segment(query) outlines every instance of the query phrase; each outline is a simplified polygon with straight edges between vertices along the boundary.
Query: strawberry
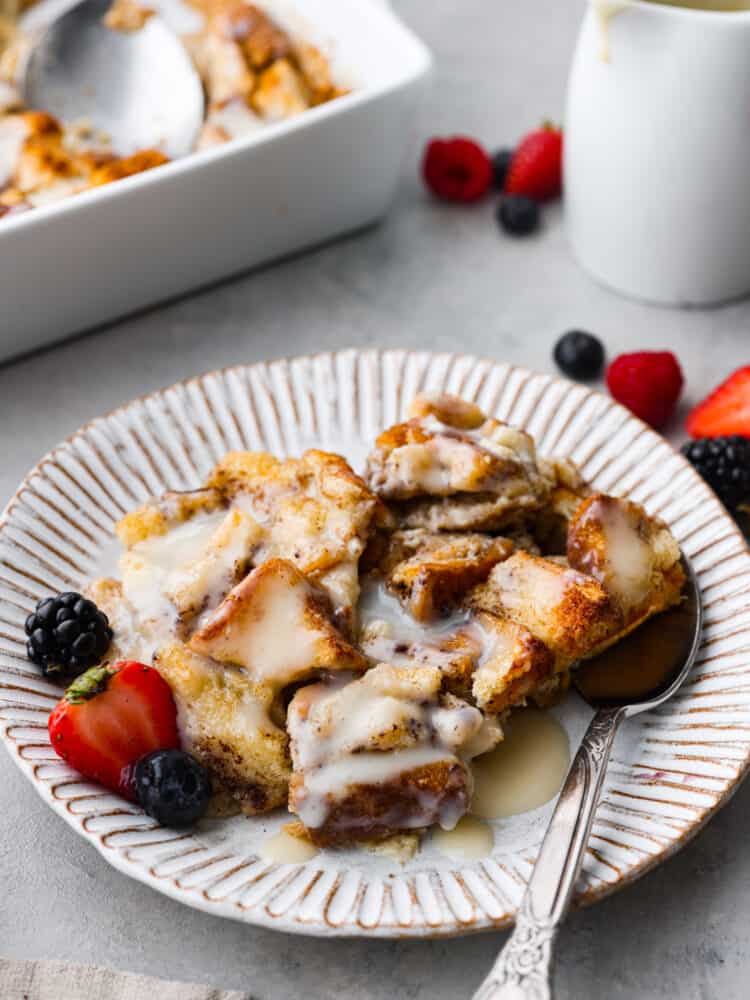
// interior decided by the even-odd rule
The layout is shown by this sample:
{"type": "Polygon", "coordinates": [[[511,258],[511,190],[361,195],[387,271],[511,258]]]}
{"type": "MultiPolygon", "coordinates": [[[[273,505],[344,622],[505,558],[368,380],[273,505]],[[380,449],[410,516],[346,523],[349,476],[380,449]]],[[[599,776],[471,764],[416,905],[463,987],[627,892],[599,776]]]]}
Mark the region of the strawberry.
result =
{"type": "Polygon", "coordinates": [[[683,384],[683,375],[676,358],[671,352],[656,352],[644,351],[619,356],[609,366],[606,376],[607,385],[613,397],[643,420],[656,428],[662,427],[672,414],[679,398],[683,384]]]}
{"type": "Polygon", "coordinates": [[[731,435],[739,435],[750,437],[750,366],[746,366],[735,371],[706,398],[693,409],[687,418],[686,429],[692,437],[713,437],[731,435]]]}
{"type": "Polygon", "coordinates": [[[474,140],[463,137],[455,137],[448,139],[433,139],[427,144],[422,164],[422,170],[424,181],[433,194],[444,200],[463,202],[475,201],[484,195],[491,186],[493,177],[493,168],[491,160],[485,150],[474,140]]]}
{"type": "Polygon", "coordinates": [[[562,189],[562,148],[563,140],[562,131],[549,124],[545,124],[542,128],[527,134],[518,145],[514,153],[505,179],[504,190],[506,194],[522,195],[540,201],[552,199],[560,196],[562,189]]]}
{"type": "Polygon", "coordinates": [[[131,768],[142,756],[159,749],[179,747],[175,705],[170,688],[155,668],[133,661],[125,661],[114,664],[93,667],[75,680],[50,715],[48,725],[50,740],[57,754],[83,775],[106,786],[131,800],[135,800],[131,768]]]}

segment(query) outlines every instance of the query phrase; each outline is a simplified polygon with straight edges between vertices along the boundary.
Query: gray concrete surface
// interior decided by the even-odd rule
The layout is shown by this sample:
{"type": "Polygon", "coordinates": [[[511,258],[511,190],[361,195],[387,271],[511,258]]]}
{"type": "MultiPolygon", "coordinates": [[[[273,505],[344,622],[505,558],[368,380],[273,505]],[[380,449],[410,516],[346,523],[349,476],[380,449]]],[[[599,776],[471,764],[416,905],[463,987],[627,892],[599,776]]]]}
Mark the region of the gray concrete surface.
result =
{"type": "MultiPolygon", "coordinates": [[[[146,391],[217,366],[348,345],[399,345],[473,352],[551,372],[550,348],[559,332],[574,325],[598,331],[611,355],[625,349],[669,347],[681,358],[688,382],[685,406],[698,398],[732,368],[749,360],[750,302],[707,312],[667,312],[623,300],[598,287],[578,271],[567,252],[557,210],[547,213],[544,233],[522,243],[503,238],[495,227],[491,202],[468,208],[435,205],[423,193],[416,173],[420,146],[427,135],[460,132],[477,135],[491,146],[510,142],[531,124],[562,113],[566,72],[583,0],[397,0],[403,14],[438,56],[435,89],[422,117],[393,212],[383,226],[0,369],[0,500],[6,500],[25,471],[50,447],[88,418],[146,391]]],[[[45,807],[2,751],[0,762],[0,953],[27,958],[46,957],[95,962],[146,973],[253,990],[260,1000],[359,998],[363,1000],[461,1000],[481,980],[501,939],[498,935],[435,943],[325,942],[286,936],[222,921],[188,910],[119,875],[45,807]]],[[[657,998],[744,1000],[750,993],[750,850],[750,788],[745,787],[699,837],[668,863],[626,891],[570,919],[559,942],[559,995],[570,1000],[657,998]]]]}

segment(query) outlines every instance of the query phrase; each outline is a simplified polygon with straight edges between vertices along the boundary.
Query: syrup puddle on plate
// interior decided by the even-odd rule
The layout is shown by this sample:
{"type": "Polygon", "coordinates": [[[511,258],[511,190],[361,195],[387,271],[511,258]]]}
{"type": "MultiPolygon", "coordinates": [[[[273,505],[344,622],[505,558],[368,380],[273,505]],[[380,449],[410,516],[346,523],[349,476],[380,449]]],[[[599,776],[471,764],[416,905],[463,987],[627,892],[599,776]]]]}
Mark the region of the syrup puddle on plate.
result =
{"type": "Polygon", "coordinates": [[[550,800],[559,792],[570,764],[570,748],[566,731],[557,719],[545,711],[528,708],[514,712],[505,727],[505,739],[497,748],[473,762],[475,785],[470,814],[462,818],[452,831],[433,829],[431,844],[442,854],[454,860],[474,860],[489,856],[493,846],[493,830],[486,820],[507,818],[536,809],[550,800]]]}
{"type": "Polygon", "coordinates": [[[469,815],[463,817],[453,830],[448,831],[437,828],[432,833],[432,845],[442,854],[454,860],[473,860],[483,858],[491,854],[493,843],[493,833],[491,827],[484,821],[469,815]]]}
{"type": "Polygon", "coordinates": [[[280,864],[303,864],[319,853],[317,848],[307,841],[293,836],[283,829],[265,839],[260,848],[260,855],[263,860],[280,864]]]}
{"type": "Polygon", "coordinates": [[[506,725],[505,738],[496,749],[476,760],[473,765],[475,786],[470,813],[481,819],[493,819],[506,818],[535,809],[545,804],[559,792],[570,763],[570,749],[567,734],[558,720],[549,713],[528,707],[513,714],[506,725]]]}

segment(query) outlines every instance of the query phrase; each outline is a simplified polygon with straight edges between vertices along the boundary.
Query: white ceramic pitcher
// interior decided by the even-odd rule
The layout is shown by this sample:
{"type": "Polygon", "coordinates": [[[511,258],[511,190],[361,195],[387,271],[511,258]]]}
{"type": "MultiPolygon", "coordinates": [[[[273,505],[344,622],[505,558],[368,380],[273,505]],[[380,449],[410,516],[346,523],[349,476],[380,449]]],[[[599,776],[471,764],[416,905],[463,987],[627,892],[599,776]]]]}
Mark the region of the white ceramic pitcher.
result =
{"type": "Polygon", "coordinates": [[[669,6],[638,0],[590,0],[580,35],[570,78],[565,135],[565,193],[567,228],[574,253],[584,268],[600,281],[628,295],[665,304],[687,306],[715,304],[750,293],[750,10],[724,12],[669,6]]]}

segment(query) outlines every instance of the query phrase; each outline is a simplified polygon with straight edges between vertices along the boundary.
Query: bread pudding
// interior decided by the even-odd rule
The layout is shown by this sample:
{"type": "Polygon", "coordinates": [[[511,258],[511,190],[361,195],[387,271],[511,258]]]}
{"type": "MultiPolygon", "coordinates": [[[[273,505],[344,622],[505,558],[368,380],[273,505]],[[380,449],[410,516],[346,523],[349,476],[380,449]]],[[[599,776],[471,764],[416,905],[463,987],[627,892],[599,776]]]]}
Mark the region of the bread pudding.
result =
{"type": "MultiPolygon", "coordinates": [[[[287,806],[308,838],[319,847],[376,841],[438,825],[449,829],[471,808],[472,761],[499,745],[509,711],[524,704],[549,705],[564,697],[573,670],[649,618],[680,602],[684,579],[678,546],[667,526],[632,501],[593,492],[569,461],[542,458],[529,434],[486,416],[473,404],[448,396],[420,396],[406,421],[385,430],[376,440],[360,477],[342,457],[313,449],[288,460],[257,452],[228,453],[192,493],[167,493],[123,517],[116,530],[123,547],[118,577],[91,582],[89,596],[107,616],[114,635],[108,655],[154,666],[174,693],[181,743],[211,775],[213,815],[256,814],[287,806]]],[[[264,41],[270,52],[284,46],[273,33],[264,41]]]]}
{"type": "MultiPolygon", "coordinates": [[[[185,12],[200,28],[180,36],[204,86],[206,116],[194,146],[197,151],[250,134],[270,123],[285,120],[348,92],[333,81],[329,60],[314,46],[293,37],[259,7],[244,0],[180,0],[164,6],[163,14],[168,23],[182,24],[185,12]]],[[[37,29],[24,30],[23,9],[36,5],[35,15],[44,15],[45,0],[0,0],[0,218],[8,216],[157,167],[169,161],[162,149],[114,150],[108,136],[97,132],[88,122],[61,122],[42,110],[22,107],[18,87],[22,66],[37,29]]],[[[137,32],[160,7],[158,1],[142,7],[134,0],[114,0],[102,23],[113,31],[137,32]]]]}

